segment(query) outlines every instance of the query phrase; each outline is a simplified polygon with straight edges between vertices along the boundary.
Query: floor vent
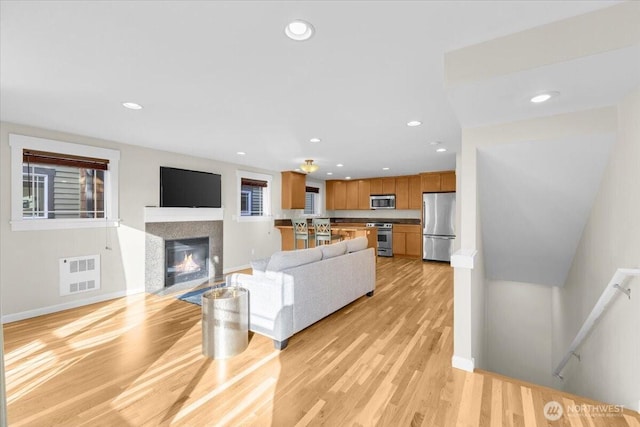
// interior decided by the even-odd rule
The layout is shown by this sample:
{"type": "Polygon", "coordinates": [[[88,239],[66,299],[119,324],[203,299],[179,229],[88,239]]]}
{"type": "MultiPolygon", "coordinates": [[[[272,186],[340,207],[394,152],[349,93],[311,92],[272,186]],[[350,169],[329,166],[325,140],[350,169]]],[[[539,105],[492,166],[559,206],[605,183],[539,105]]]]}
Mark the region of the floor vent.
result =
{"type": "Polygon", "coordinates": [[[100,289],[100,255],[87,256],[68,258],[63,258],[59,260],[60,294],[62,296],[91,291],[100,289]]]}

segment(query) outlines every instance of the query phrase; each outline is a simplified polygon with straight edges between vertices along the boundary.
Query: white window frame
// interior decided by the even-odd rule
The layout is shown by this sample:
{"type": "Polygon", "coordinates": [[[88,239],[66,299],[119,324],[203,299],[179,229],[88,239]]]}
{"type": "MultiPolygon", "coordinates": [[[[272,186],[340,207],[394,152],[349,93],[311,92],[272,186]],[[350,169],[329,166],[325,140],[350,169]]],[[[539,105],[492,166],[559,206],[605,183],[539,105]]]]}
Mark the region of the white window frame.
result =
{"type": "MultiPolygon", "coordinates": [[[[48,219],[48,195],[49,191],[48,186],[49,184],[48,179],[48,175],[32,172],[35,170],[35,166],[31,166],[31,173],[27,172],[22,174],[22,179],[24,183],[25,175],[31,178],[32,194],[36,195],[35,194],[35,183],[32,178],[43,178],[42,181],[44,189],[43,195],[44,201],[44,209],[41,214],[35,217],[30,217],[27,219],[37,219],[39,218],[48,219]]],[[[23,219],[24,217],[24,206],[22,210],[23,212],[23,219]]],[[[24,193],[23,195],[23,202],[24,200],[24,193]]]]}
{"type": "Polygon", "coordinates": [[[120,152],[116,150],[59,141],[14,134],[9,134],[9,142],[11,153],[11,226],[12,231],[68,229],[106,227],[117,227],[119,223],[118,187],[119,183],[119,164],[120,152]],[[109,163],[108,169],[105,174],[104,184],[105,218],[60,218],[56,219],[42,218],[23,218],[22,206],[23,190],[23,149],[53,152],[63,154],[106,159],[109,163]]]}
{"type": "MultiPolygon", "coordinates": [[[[305,214],[303,208],[302,217],[309,217],[307,218],[315,217],[319,217],[324,216],[323,205],[323,194],[324,189],[322,184],[318,182],[309,180],[306,182],[306,186],[310,187],[314,187],[319,189],[319,193],[314,193],[316,194],[315,198],[315,202],[316,212],[312,214],[305,214]]],[[[306,197],[306,188],[305,190],[305,199],[306,197]]]]}
{"type": "Polygon", "coordinates": [[[271,175],[238,170],[236,172],[237,179],[236,198],[237,202],[236,213],[236,220],[239,222],[252,222],[271,221],[273,217],[272,214],[272,182],[273,180],[271,175]],[[242,178],[266,181],[267,185],[263,199],[263,215],[257,216],[243,216],[241,210],[241,186],[242,178]]]}

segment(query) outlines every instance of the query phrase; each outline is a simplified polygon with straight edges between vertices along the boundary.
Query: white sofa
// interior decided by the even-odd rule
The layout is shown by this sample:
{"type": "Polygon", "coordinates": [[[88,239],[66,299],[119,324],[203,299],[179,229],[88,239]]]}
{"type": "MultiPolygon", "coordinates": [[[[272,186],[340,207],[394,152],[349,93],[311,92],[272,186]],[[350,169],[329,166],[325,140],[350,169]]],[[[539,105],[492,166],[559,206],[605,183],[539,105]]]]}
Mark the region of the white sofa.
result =
{"type": "Polygon", "coordinates": [[[277,252],[268,259],[252,263],[253,275],[235,273],[227,276],[227,285],[243,287],[249,291],[249,327],[251,331],[273,338],[276,349],[284,349],[288,343],[289,337],[364,295],[372,296],[375,288],[375,250],[367,247],[367,240],[364,236],[358,238],[320,247],[300,250],[277,252]]]}

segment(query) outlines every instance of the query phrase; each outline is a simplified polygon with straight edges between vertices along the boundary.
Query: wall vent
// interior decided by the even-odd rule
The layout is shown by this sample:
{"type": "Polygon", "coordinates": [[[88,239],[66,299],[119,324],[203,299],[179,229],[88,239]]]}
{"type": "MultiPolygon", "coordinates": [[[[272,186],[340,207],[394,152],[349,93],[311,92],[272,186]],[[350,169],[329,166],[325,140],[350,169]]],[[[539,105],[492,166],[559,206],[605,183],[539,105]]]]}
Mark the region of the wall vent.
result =
{"type": "Polygon", "coordinates": [[[63,296],[100,289],[100,255],[85,256],[68,258],[61,258],[59,261],[60,295],[63,296]]]}

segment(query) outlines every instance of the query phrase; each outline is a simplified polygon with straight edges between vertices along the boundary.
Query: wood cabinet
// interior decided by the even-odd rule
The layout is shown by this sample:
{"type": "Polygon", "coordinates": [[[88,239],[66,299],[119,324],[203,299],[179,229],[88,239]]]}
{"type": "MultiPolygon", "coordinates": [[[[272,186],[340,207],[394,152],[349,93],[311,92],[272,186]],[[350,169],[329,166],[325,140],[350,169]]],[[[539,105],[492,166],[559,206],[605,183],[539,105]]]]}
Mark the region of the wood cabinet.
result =
{"type": "Polygon", "coordinates": [[[326,180],[326,210],[370,210],[370,195],[395,194],[396,198],[396,209],[403,209],[422,210],[422,192],[446,192],[455,191],[455,171],[443,171],[441,172],[430,172],[417,175],[351,180],[326,180]]]}
{"type": "Polygon", "coordinates": [[[422,241],[421,226],[419,225],[399,224],[393,226],[393,251],[394,255],[411,257],[414,258],[421,258],[422,254],[422,241]]]}
{"type": "Polygon", "coordinates": [[[405,176],[406,177],[399,177],[395,179],[396,209],[409,209],[409,178],[405,176]]]}
{"type": "Polygon", "coordinates": [[[345,181],[334,181],[333,187],[334,207],[335,210],[342,210],[347,209],[347,187],[345,181]]]}
{"type": "Polygon", "coordinates": [[[446,192],[456,192],[456,177],[455,172],[451,171],[452,172],[445,172],[441,173],[441,191],[446,192]]]}
{"type": "Polygon", "coordinates": [[[281,205],[282,209],[304,209],[305,205],[306,181],[306,175],[304,174],[292,171],[283,171],[281,174],[282,187],[281,200],[281,205]]]}
{"type": "Polygon", "coordinates": [[[369,180],[370,182],[370,194],[373,195],[379,195],[383,194],[383,187],[382,178],[374,178],[369,180]]]}
{"type": "Polygon", "coordinates": [[[421,179],[419,175],[413,175],[408,178],[409,184],[408,182],[409,204],[409,209],[422,209],[422,198],[421,179]]]}
{"type": "Polygon", "coordinates": [[[370,180],[358,180],[358,205],[357,209],[364,210],[370,210],[370,180]]]}
{"type": "Polygon", "coordinates": [[[328,180],[325,184],[325,209],[328,210],[333,210],[335,209],[334,200],[334,192],[333,190],[335,181],[328,180]]]}
{"type": "Polygon", "coordinates": [[[382,194],[395,194],[396,192],[396,178],[382,178],[382,194]]]}
{"type": "Polygon", "coordinates": [[[358,191],[358,181],[346,181],[346,209],[351,210],[358,209],[359,196],[358,191]]]}
{"type": "Polygon", "coordinates": [[[452,192],[456,191],[456,180],[455,171],[444,171],[440,172],[436,172],[420,173],[422,192],[452,192]]]}

